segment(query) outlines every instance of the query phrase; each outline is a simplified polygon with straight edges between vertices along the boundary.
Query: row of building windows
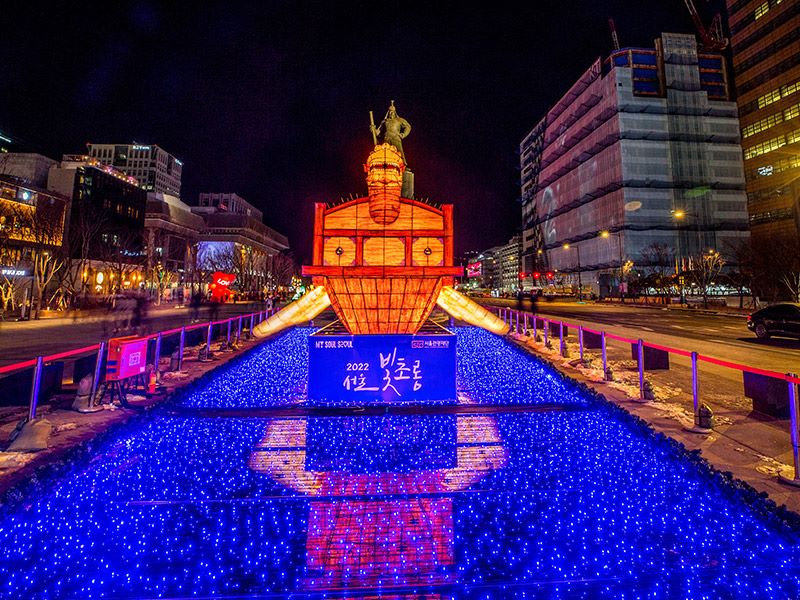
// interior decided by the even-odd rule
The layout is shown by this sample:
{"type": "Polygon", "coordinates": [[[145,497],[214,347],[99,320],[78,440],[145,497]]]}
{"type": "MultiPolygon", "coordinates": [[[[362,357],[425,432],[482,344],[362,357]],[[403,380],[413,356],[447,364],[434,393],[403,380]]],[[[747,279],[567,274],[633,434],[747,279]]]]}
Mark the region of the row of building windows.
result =
{"type": "Polygon", "coordinates": [[[759,224],[793,218],[793,213],[791,208],[786,208],[784,209],[780,209],[752,214],[749,218],[751,225],[759,224]]]}
{"type": "Polygon", "coordinates": [[[742,129],[742,137],[746,138],[766,130],[776,125],[800,116],[800,102],[780,112],[775,113],[769,116],[747,126],[742,129]]]}
{"type": "Polygon", "coordinates": [[[766,94],[758,97],[757,102],[759,110],[761,109],[795,93],[800,89],[800,80],[784,85],[776,89],[772,90],[766,94]]]}
{"type": "Polygon", "coordinates": [[[743,73],[769,58],[775,56],[777,52],[791,45],[800,40],[800,29],[791,29],[779,38],[753,54],[737,65],[737,71],[743,73]]]}
{"type": "Polygon", "coordinates": [[[745,83],[739,86],[739,93],[744,94],[771,80],[784,74],[794,67],[800,64],[800,53],[789,52],[787,58],[776,64],[764,70],[745,83]]]}
{"type": "Polygon", "coordinates": [[[744,159],[748,160],[767,153],[784,146],[790,144],[800,141],[800,128],[783,135],[777,136],[748,148],[744,152],[744,159]]]}
{"type": "Polygon", "coordinates": [[[777,199],[789,195],[791,191],[786,187],[780,188],[770,188],[746,193],[749,202],[758,202],[773,199],[777,199]]]}
{"type": "MultiPolygon", "coordinates": [[[[749,35],[745,38],[734,42],[733,49],[735,55],[740,55],[748,48],[755,43],[770,35],[777,29],[782,26],[800,13],[800,4],[794,4],[783,11],[781,18],[770,19],[762,24],[749,35]]],[[[739,23],[732,28],[734,34],[740,30],[739,23]]]]}
{"type": "Polygon", "coordinates": [[[761,166],[747,171],[746,176],[747,180],[751,181],[757,178],[772,176],[791,169],[800,168],[800,156],[791,156],[774,161],[770,164],[761,166]]]}
{"type": "Polygon", "coordinates": [[[770,9],[780,4],[782,0],[769,0],[764,2],[757,6],[755,10],[754,19],[757,20],[764,16],[770,9]]]}

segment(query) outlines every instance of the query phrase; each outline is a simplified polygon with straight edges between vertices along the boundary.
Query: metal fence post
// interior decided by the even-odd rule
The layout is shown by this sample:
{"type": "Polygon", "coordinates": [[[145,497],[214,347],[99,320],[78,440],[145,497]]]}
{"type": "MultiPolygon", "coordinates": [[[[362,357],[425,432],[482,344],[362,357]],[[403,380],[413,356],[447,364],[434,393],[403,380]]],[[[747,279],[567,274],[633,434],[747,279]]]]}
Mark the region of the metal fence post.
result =
{"type": "Polygon", "coordinates": [[[254,313],[250,313],[250,323],[248,333],[250,338],[253,334],[254,324],[254,313]]]}
{"type": "Polygon", "coordinates": [[[562,356],[564,355],[565,349],[564,332],[563,321],[559,321],[559,350],[562,356]]]}
{"type": "Polygon", "coordinates": [[[687,429],[687,431],[706,434],[713,432],[710,428],[702,426],[700,422],[699,378],[698,369],[698,356],[697,352],[691,352],[692,389],[694,418],[694,423],[693,427],[687,429]]]}
{"type": "Polygon", "coordinates": [[[528,314],[524,313],[523,319],[524,335],[527,336],[528,334],[528,314]]]}
{"type": "Polygon", "coordinates": [[[163,333],[159,332],[156,338],[154,357],[154,371],[158,372],[160,357],[162,341],[162,334],[163,333]]]}
{"type": "Polygon", "coordinates": [[[180,334],[179,345],[178,367],[178,371],[181,371],[182,367],[184,353],[185,343],[185,336],[186,330],[185,326],[181,328],[180,334]]]}
{"type": "Polygon", "coordinates": [[[227,335],[226,342],[229,347],[231,340],[231,330],[232,326],[231,321],[229,318],[227,325],[227,335]]]}
{"type": "Polygon", "coordinates": [[[43,356],[38,356],[36,360],[36,364],[34,369],[32,381],[32,386],[29,404],[28,422],[36,419],[36,413],[39,396],[41,382],[41,378],[43,370],[43,356]]]}
{"type": "Polygon", "coordinates": [[[607,349],[606,342],[606,335],[605,331],[601,331],[601,351],[602,355],[603,377],[604,381],[609,381],[608,374],[607,349]]]}
{"type": "Polygon", "coordinates": [[[207,334],[207,345],[206,343],[207,352],[210,353],[210,348],[212,340],[213,322],[214,321],[209,321],[208,325],[207,334]]]}
{"type": "Polygon", "coordinates": [[[520,332],[520,314],[519,310],[515,310],[515,331],[518,335],[520,332]]]}
{"type": "Polygon", "coordinates": [[[102,369],[103,360],[106,346],[106,342],[100,342],[100,345],[96,359],[94,373],[89,400],[89,405],[90,407],[94,406],[95,398],[99,383],[100,374],[102,369]]]}
{"type": "Polygon", "coordinates": [[[241,339],[242,327],[242,320],[243,322],[242,316],[239,316],[238,320],[237,333],[237,341],[241,339]]]}
{"type": "Polygon", "coordinates": [[[549,341],[549,322],[547,319],[543,319],[542,325],[544,336],[544,342],[545,346],[547,346],[549,341]]]}
{"type": "Polygon", "coordinates": [[[578,329],[579,347],[579,355],[582,362],[584,358],[584,354],[583,331],[583,326],[579,325],[578,329]]]}
{"type": "Polygon", "coordinates": [[[534,340],[536,339],[537,335],[537,318],[535,314],[533,317],[533,334],[534,340]]]}
{"type": "MultiPolygon", "coordinates": [[[[779,478],[782,482],[793,486],[800,487],[800,433],[798,430],[798,418],[800,415],[800,406],[798,406],[798,400],[797,385],[792,381],[787,381],[789,398],[791,436],[791,440],[793,453],[793,461],[794,473],[792,479],[781,475],[779,478]]],[[[796,378],[795,373],[787,373],[787,378],[796,378]]]]}
{"type": "Polygon", "coordinates": [[[645,381],[644,374],[644,343],[642,339],[638,339],[638,361],[639,382],[640,400],[645,400],[645,389],[644,385],[645,381]]]}

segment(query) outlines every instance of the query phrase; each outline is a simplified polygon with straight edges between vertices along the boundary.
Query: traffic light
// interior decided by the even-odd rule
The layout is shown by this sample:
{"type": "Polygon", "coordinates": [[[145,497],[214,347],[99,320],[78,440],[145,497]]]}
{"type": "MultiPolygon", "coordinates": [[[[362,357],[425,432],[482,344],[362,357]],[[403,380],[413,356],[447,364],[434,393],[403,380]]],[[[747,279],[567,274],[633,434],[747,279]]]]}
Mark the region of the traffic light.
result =
{"type": "Polygon", "coordinates": [[[533,274],[533,278],[537,280],[539,280],[541,276],[541,273],[539,272],[534,272],[533,274]]]}
{"type": "Polygon", "coordinates": [[[552,280],[554,277],[554,273],[549,271],[546,274],[546,276],[548,280],[552,280]]]}

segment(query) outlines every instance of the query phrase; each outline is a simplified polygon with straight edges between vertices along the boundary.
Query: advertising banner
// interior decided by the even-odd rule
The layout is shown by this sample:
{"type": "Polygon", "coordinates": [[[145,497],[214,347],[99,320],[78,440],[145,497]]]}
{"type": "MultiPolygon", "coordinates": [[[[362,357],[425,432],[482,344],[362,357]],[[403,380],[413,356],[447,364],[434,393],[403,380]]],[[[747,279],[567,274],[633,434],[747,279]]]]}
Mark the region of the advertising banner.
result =
{"type": "Polygon", "coordinates": [[[475,262],[467,264],[467,277],[482,277],[482,262],[475,262]]]}
{"type": "Polygon", "coordinates": [[[374,401],[393,402],[435,400],[456,400],[456,336],[449,334],[437,335],[324,335],[309,337],[309,398],[313,400],[342,401],[360,403],[374,401]]]}

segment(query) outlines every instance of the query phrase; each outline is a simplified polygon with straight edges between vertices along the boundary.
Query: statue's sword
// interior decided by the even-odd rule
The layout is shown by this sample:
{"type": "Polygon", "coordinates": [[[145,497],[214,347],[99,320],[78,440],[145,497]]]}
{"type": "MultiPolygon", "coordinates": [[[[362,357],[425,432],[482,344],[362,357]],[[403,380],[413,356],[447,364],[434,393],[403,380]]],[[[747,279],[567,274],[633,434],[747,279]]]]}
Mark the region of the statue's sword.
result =
{"type": "Polygon", "coordinates": [[[369,111],[370,121],[370,129],[372,134],[373,140],[373,144],[377,146],[376,128],[374,124],[374,122],[373,111],[369,111]]]}

